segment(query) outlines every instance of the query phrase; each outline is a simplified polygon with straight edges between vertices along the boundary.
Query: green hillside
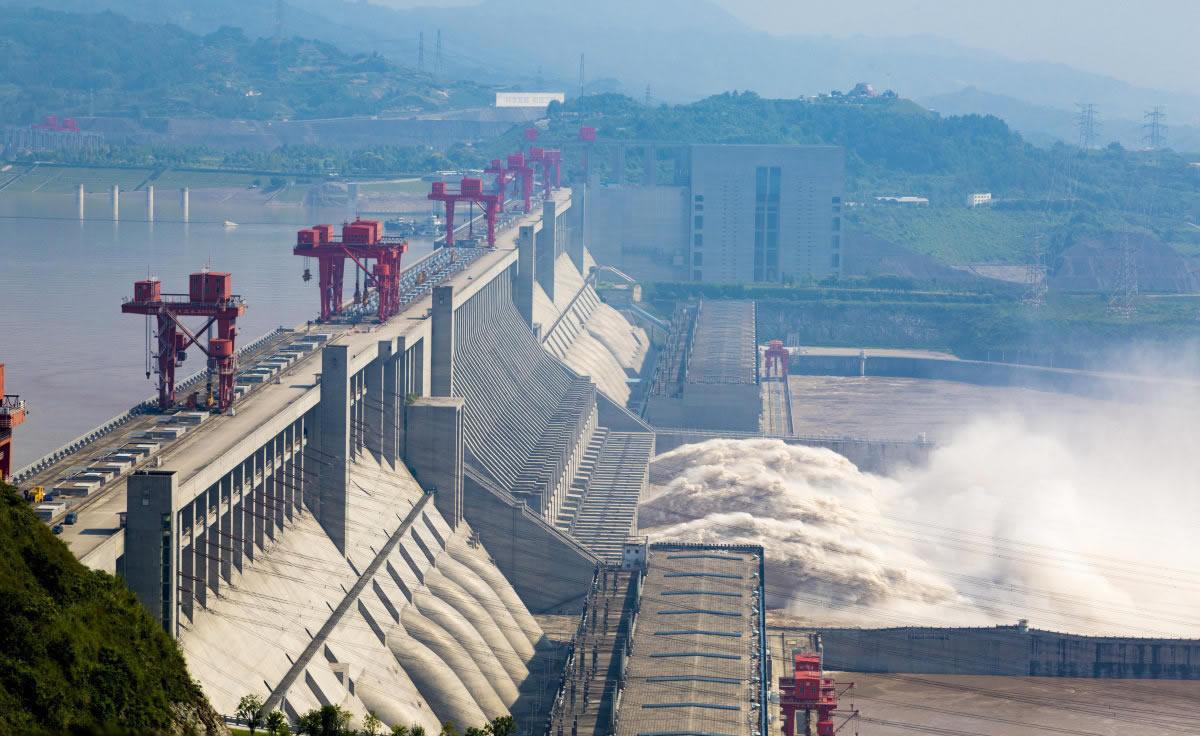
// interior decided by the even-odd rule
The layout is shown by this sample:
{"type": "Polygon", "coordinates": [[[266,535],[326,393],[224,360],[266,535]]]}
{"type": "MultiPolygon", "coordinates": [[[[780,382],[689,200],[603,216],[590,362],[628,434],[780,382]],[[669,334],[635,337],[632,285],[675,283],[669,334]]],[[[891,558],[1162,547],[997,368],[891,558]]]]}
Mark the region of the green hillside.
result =
{"type": "MultiPolygon", "coordinates": [[[[1107,231],[1149,232],[1187,254],[1200,249],[1200,176],[1190,165],[1192,158],[1168,151],[1130,151],[1117,146],[1087,152],[1065,144],[1044,149],[1030,144],[998,118],[978,115],[941,116],[905,99],[867,98],[768,99],[748,92],[717,95],[691,104],[647,106],[620,95],[592,95],[552,108],[550,129],[541,137],[545,145],[575,139],[580,123],[596,126],[601,140],[641,139],[695,143],[834,144],[846,148],[846,199],[863,206],[847,209],[847,220],[867,232],[955,263],[983,260],[1001,263],[1024,261],[1033,236],[1042,235],[1051,260],[1079,238],[1107,231]],[[875,196],[926,196],[931,206],[910,210],[875,206],[875,196]],[[975,214],[966,209],[966,195],[972,192],[991,192],[1000,202],[990,211],[975,214]]],[[[636,181],[644,164],[637,153],[627,158],[628,176],[636,181]]],[[[665,161],[659,163],[659,181],[671,180],[665,161]]],[[[503,144],[515,147],[519,135],[515,133],[503,144]]],[[[596,165],[603,171],[609,161],[600,159],[596,165]]]]}
{"type": "Polygon", "coordinates": [[[430,76],[395,65],[376,54],[349,55],[331,44],[312,39],[290,38],[279,40],[247,37],[240,29],[226,27],[201,37],[172,25],[140,23],[110,12],[91,14],[65,13],[40,9],[5,8],[0,34],[0,123],[30,123],[52,112],[60,115],[199,116],[256,119],[308,118],[425,111],[474,106],[488,101],[487,89],[471,83],[439,83],[430,76]]]}
{"type": "Polygon", "coordinates": [[[0,485],[0,734],[130,733],[135,734],[180,733],[189,730],[216,732],[217,718],[188,672],[178,648],[119,579],[83,567],[8,485],[0,485]]]}

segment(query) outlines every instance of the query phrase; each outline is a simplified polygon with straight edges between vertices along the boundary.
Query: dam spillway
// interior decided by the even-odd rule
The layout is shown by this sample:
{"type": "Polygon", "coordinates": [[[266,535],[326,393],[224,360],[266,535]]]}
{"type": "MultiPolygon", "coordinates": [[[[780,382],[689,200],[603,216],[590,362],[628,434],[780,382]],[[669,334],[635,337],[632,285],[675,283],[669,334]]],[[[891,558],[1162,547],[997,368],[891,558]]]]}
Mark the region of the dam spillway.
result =
{"type": "MultiPolygon", "coordinates": [[[[597,565],[620,557],[621,545],[635,529],[636,509],[655,442],[648,426],[624,409],[625,378],[639,371],[648,346],[646,335],[601,303],[585,270],[594,262],[566,222],[572,215],[570,190],[559,190],[548,206],[500,231],[497,248],[453,251],[453,263],[406,274],[414,291],[399,315],[377,326],[330,324],[280,333],[258,366],[241,377],[235,412],[174,430],[169,418],[157,449],[108,479],[80,513],[80,531],[98,537],[78,553],[87,564],[119,573],[180,644],[194,673],[218,711],[232,713],[240,696],[255,692],[293,719],[321,704],[339,704],[360,719],[372,711],[387,723],[439,728],[447,720],[466,728],[519,710],[526,720],[537,716],[527,696],[533,671],[548,673],[554,654],[530,611],[571,610],[581,604],[597,565]],[[544,266],[539,274],[519,268],[520,261],[544,266]],[[114,523],[117,510],[125,513],[124,527],[114,523]]],[[[103,432],[106,445],[132,442],[144,419],[103,432]]],[[[60,473],[53,459],[38,473],[60,473]]],[[[88,455],[86,443],[70,459],[88,455]]]]}

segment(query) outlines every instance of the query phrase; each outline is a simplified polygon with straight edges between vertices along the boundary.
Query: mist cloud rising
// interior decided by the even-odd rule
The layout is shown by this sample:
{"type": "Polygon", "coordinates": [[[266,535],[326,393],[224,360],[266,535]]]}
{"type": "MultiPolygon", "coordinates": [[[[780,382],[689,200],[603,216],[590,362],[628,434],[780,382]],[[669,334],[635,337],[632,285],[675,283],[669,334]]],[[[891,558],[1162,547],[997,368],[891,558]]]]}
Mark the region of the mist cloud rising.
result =
{"type": "Polygon", "coordinates": [[[1152,406],[1097,401],[1087,413],[1060,417],[1008,412],[976,418],[933,452],[927,466],[886,478],[860,472],[847,459],[824,449],[787,445],[775,440],[716,440],[680,448],[655,459],[651,472],[652,489],[640,512],[640,528],[655,539],[761,543],[767,548],[769,602],[811,622],[871,625],[989,625],[1027,618],[1034,627],[1078,633],[1200,636],[1200,546],[1194,542],[1200,521],[1200,460],[1194,401],[1152,406]]]}

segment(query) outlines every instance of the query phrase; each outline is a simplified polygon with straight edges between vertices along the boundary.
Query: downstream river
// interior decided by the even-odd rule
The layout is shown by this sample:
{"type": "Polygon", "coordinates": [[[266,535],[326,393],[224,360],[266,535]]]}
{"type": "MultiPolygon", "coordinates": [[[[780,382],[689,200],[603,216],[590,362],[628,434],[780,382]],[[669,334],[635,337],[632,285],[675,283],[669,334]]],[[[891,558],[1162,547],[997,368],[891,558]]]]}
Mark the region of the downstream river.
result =
{"type": "MultiPolygon", "coordinates": [[[[120,313],[121,298],[131,296],[133,282],[150,274],[162,279],[165,292],[186,292],[188,273],[206,268],[232,272],[234,292],[243,296],[249,308],[239,323],[241,345],[279,326],[292,326],[316,315],[318,298],[315,282],[302,282],[303,259],[291,255],[296,229],[318,222],[342,223],[349,212],[239,203],[236,199],[205,196],[192,192],[190,224],[181,223],[178,198],[160,191],[156,223],[145,222],[145,195],[139,192],[123,193],[122,222],[112,223],[108,196],[88,195],[87,215],[97,218],[79,221],[73,195],[0,193],[0,362],[6,364],[8,392],[22,395],[31,413],[14,437],[14,469],[22,466],[155,393],[154,376],[146,379],[146,319],[120,313]],[[225,220],[239,224],[228,230],[225,220]]],[[[193,348],[180,374],[189,375],[204,366],[203,354],[193,348]]],[[[430,251],[430,243],[413,243],[406,258],[410,262],[430,251]]]]}

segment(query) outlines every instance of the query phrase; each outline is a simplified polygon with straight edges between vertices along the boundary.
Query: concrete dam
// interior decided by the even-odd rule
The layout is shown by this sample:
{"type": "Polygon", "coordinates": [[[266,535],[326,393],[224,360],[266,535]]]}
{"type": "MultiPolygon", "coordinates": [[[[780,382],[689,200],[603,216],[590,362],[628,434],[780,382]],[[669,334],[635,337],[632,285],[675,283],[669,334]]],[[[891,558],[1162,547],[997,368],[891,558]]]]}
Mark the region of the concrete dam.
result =
{"type": "Polygon", "coordinates": [[[651,428],[624,408],[627,377],[638,374],[650,346],[645,334],[599,300],[588,274],[592,267],[570,190],[562,190],[500,231],[496,249],[446,248],[408,268],[404,304],[396,316],[379,325],[328,324],[282,331],[255,346],[252,365],[238,374],[235,411],[219,416],[188,412],[123,420],[25,473],[24,480],[54,477],[81,497],[78,525],[65,536],[84,563],[119,573],[182,647],[191,669],[218,711],[232,714],[241,695],[258,693],[293,720],[314,707],[337,703],[360,719],[371,710],[386,723],[438,729],[445,720],[464,728],[510,713],[531,733],[546,719],[543,692],[555,690],[562,663],[530,612],[577,612],[590,591],[597,566],[620,561],[622,546],[636,530],[636,511],[655,446],[651,428]],[[85,482],[80,473],[115,463],[124,464],[85,482]]]}

